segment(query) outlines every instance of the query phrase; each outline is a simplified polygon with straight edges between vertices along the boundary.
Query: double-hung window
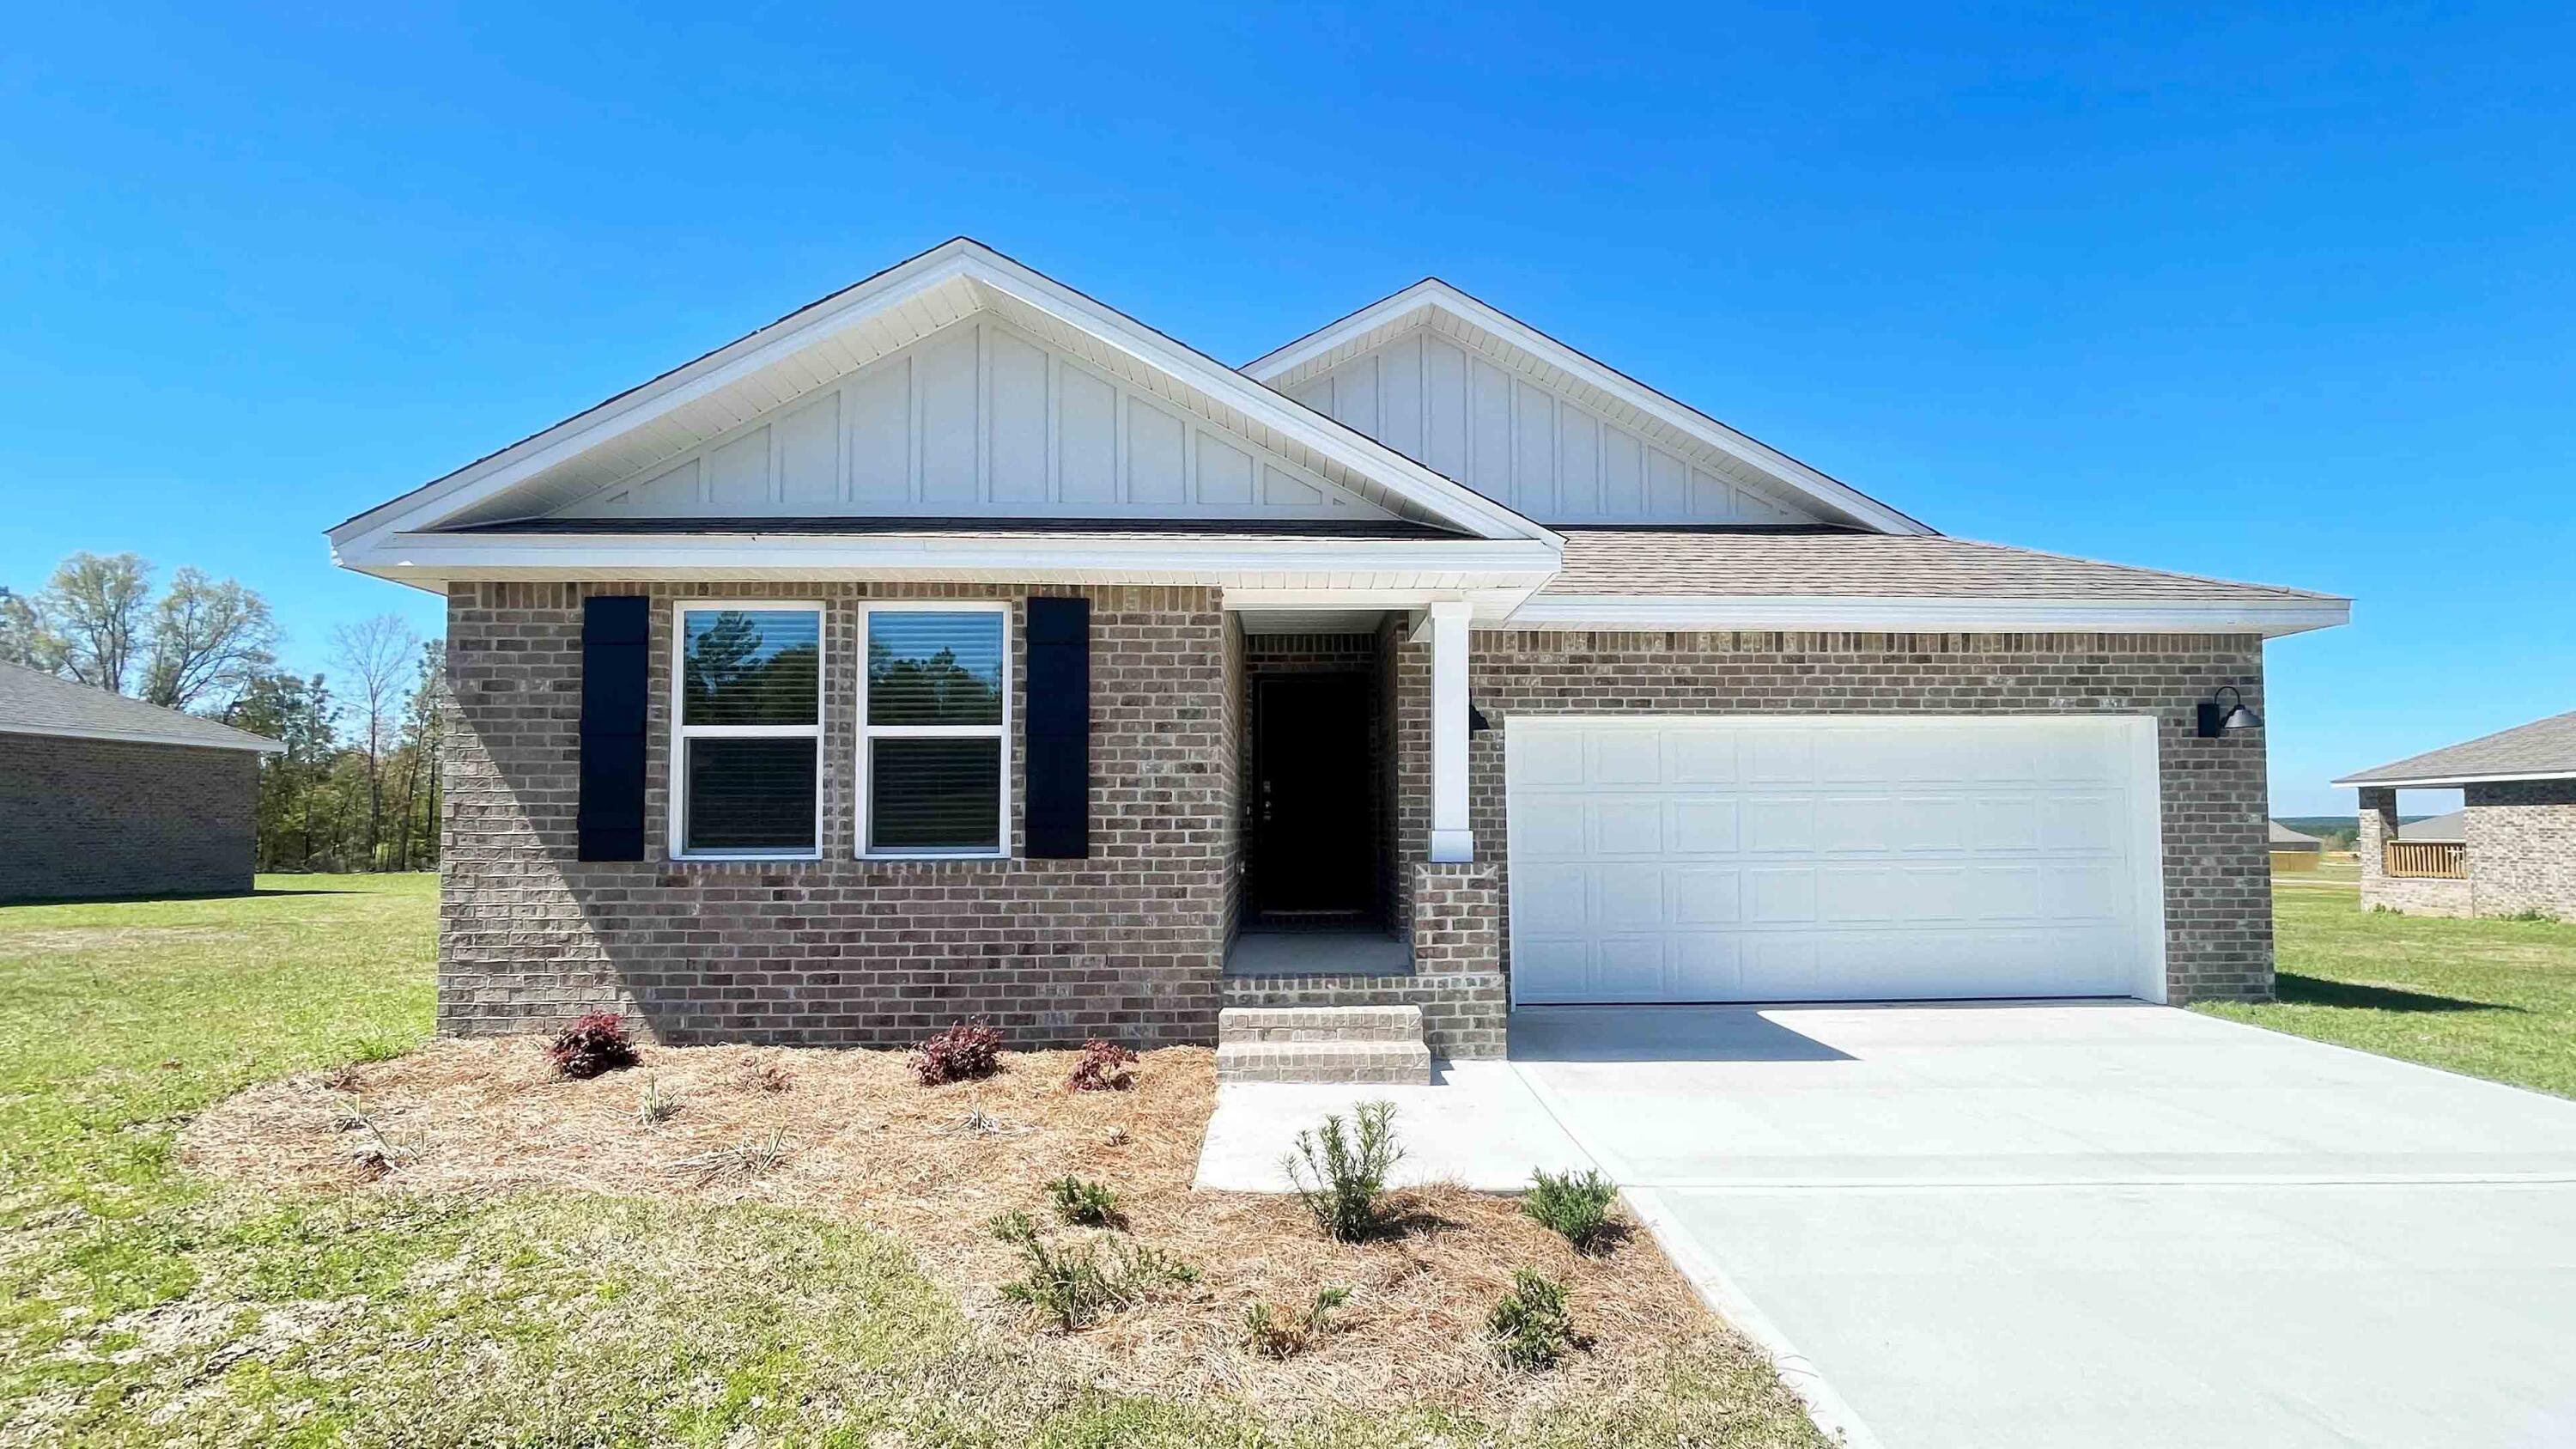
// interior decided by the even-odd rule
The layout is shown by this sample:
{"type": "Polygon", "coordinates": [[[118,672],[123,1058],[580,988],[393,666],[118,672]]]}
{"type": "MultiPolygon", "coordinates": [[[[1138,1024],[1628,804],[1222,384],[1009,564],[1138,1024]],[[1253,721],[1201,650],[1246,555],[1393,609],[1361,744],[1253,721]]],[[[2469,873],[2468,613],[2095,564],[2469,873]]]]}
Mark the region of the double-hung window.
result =
{"type": "Polygon", "coordinates": [[[819,854],[818,780],[822,730],[821,677],[823,614],[819,604],[682,604],[675,631],[677,695],[674,718],[671,801],[672,854],[682,858],[813,858],[819,854]]]}
{"type": "Polygon", "coordinates": [[[1002,856],[1007,850],[1008,605],[942,601],[938,603],[870,603],[862,609],[858,753],[859,854],[870,856],[1002,856]]]}

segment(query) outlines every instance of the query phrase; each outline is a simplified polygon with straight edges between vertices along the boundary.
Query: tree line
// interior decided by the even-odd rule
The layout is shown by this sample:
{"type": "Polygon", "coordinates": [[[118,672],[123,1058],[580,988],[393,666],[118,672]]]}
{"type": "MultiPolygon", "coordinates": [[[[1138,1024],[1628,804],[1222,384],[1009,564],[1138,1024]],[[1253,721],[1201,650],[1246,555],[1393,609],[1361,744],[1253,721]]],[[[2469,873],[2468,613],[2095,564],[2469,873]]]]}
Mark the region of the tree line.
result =
{"type": "Polygon", "coordinates": [[[438,854],[445,687],[444,640],[422,638],[396,615],[382,615],[335,627],[330,658],[336,674],[297,675],[280,667],[275,654],[282,637],[267,603],[255,590],[184,565],[156,589],[154,565],[136,555],[78,552],[63,560],[40,591],[25,595],[0,591],[0,660],[216,720],[281,741],[284,752],[262,756],[257,811],[257,869],[264,871],[400,871],[435,867],[438,854]]]}

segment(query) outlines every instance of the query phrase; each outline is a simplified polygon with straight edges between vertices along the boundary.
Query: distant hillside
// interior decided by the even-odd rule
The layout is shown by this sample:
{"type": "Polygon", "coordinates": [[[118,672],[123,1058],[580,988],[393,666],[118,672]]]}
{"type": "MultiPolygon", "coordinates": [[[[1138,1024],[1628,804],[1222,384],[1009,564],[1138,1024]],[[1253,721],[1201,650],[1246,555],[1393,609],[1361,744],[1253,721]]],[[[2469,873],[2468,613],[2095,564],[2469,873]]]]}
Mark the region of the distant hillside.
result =
{"type": "MultiPolygon", "coordinates": [[[[2353,815],[2325,816],[2277,816],[2272,818],[2290,829],[2321,838],[2330,850],[2353,850],[2358,831],[2357,817],[2353,815]]],[[[2431,818],[2424,814],[2400,814],[2400,824],[2431,818]]]]}
{"type": "Polygon", "coordinates": [[[2280,816],[2272,818],[2290,829],[2319,838],[2329,850],[2353,850],[2358,831],[2357,815],[2337,816],[2280,816]]]}

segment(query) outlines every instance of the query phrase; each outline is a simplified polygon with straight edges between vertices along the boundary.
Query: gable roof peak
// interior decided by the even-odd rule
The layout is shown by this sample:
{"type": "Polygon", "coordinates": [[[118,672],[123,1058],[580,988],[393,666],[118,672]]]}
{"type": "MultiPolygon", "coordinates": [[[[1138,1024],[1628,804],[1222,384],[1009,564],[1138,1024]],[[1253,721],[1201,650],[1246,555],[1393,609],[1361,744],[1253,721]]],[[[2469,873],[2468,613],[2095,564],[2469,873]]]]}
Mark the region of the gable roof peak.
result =
{"type": "Polygon", "coordinates": [[[735,420],[811,385],[817,373],[844,373],[971,312],[987,312],[1070,339],[1081,349],[1154,376],[1203,407],[1329,469],[1360,477],[1430,520],[1492,539],[1554,539],[1543,526],[1266,387],[1167,334],[1017,261],[978,239],[961,234],[785,315],[725,345],[340,524],[328,536],[344,562],[382,547],[396,534],[546,512],[599,486],[579,460],[604,458],[661,424],[663,432],[713,436],[708,419],[735,420]]]}
{"type": "Polygon", "coordinates": [[[1243,373],[1284,392],[1412,329],[1428,326],[1517,371],[1549,379],[1588,404],[1634,413],[1673,434],[1777,481],[1789,494],[1809,500],[1829,518],[1886,533],[1928,535],[1938,530],[1622,372],[1433,274],[1368,304],[1243,365],[1243,373]]]}

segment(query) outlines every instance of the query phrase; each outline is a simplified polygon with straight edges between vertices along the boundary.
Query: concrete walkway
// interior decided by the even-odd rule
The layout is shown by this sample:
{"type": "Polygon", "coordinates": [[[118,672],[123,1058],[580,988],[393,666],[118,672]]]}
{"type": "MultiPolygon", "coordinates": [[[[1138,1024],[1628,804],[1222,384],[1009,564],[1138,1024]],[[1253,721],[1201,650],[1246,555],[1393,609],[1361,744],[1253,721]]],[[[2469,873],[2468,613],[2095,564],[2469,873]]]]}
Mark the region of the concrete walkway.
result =
{"type": "Polygon", "coordinates": [[[1527,1187],[1533,1167],[1565,1172],[1594,1165],[1543,1105],[1519,1072],[1505,1062],[1440,1062],[1430,1086],[1229,1083],[1220,1086],[1217,1107],[1208,1125],[1196,1177],[1197,1187],[1232,1191],[1283,1192],[1290,1187],[1281,1163],[1299,1131],[1316,1127],[1327,1113],[1349,1114],[1363,1101],[1388,1100],[1396,1104],[1395,1132],[1406,1153],[1392,1176],[1397,1186],[1446,1181],[1480,1191],[1515,1191],[1527,1187]]]}
{"type": "Polygon", "coordinates": [[[1560,1125],[1626,1189],[1630,1203],[1732,1319],[1765,1340],[1857,1443],[1901,1449],[2032,1446],[2576,1445],[2576,1104],[2163,1008],[2124,1004],[2028,1006],[1576,1009],[1524,1013],[1514,1021],[1514,1065],[1560,1125]]]}

